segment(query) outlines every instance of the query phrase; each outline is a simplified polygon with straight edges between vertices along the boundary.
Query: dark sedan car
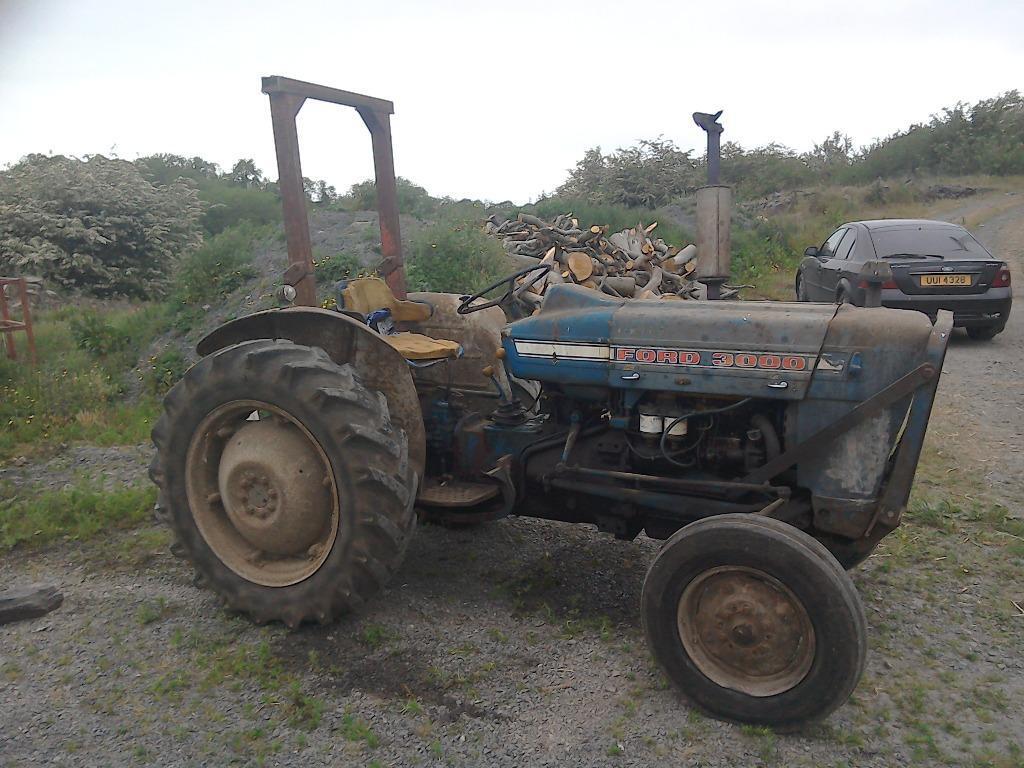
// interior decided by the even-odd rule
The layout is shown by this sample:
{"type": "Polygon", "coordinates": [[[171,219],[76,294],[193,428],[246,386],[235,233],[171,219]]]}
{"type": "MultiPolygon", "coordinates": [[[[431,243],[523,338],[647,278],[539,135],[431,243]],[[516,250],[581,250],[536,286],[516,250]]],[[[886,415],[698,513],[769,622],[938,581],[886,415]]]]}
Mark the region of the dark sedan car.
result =
{"type": "Polygon", "coordinates": [[[972,339],[991,339],[1005,328],[1011,307],[1010,273],[1006,263],[996,258],[963,227],[939,221],[890,219],[851,222],[841,226],[819,247],[808,247],[796,277],[797,300],[863,304],[866,285],[860,282],[859,272],[866,261],[882,259],[891,265],[893,278],[882,286],[881,298],[883,306],[924,312],[934,318],[940,308],[954,312],[954,326],[965,328],[972,339]]]}

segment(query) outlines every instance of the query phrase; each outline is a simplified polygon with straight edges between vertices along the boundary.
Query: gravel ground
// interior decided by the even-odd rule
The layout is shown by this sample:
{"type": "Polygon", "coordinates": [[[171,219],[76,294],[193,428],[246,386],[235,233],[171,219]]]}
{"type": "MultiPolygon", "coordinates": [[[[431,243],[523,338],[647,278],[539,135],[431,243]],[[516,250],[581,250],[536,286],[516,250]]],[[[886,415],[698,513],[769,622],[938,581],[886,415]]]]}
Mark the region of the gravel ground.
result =
{"type": "MultiPolygon", "coordinates": [[[[738,765],[821,766],[990,765],[999,768],[1024,765],[1024,620],[1011,601],[1023,602],[1022,540],[995,530],[999,519],[1021,518],[1021,368],[1024,363],[1024,313],[1018,312],[1007,331],[989,344],[953,340],[921,474],[921,498],[949,498],[950,504],[921,504],[854,576],[868,615],[871,651],[865,676],[850,703],[821,724],[790,736],[726,724],[700,716],[665,681],[646,650],[637,614],[642,578],[659,545],[645,538],[626,544],[581,526],[514,518],[460,532],[426,526],[418,530],[404,565],[386,593],[364,612],[328,628],[255,627],[222,611],[212,593],[193,587],[190,570],[169,554],[164,531],[146,527],[98,541],[9,554],[0,559],[0,583],[57,582],[65,593],[64,607],[44,618],[0,628],[0,764],[5,765],[433,765],[501,766],[738,765]]],[[[1024,205],[992,219],[981,232],[989,245],[1013,259],[1024,250],[1024,205]]],[[[75,448],[44,464],[3,470],[14,483],[36,476],[45,487],[58,487],[76,472],[85,448],[75,448]]],[[[130,482],[142,448],[109,452],[117,482],[130,482]]]]}

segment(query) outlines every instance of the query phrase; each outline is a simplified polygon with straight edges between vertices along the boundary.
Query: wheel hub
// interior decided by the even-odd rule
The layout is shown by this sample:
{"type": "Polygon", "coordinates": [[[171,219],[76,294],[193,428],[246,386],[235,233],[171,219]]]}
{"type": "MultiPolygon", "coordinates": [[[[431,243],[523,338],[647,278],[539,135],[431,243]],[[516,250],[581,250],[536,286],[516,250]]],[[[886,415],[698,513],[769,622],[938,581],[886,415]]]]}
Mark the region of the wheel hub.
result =
{"type": "Polygon", "coordinates": [[[790,590],[771,576],[755,569],[736,566],[727,566],[708,570],[691,581],[679,601],[678,626],[681,640],[686,650],[703,674],[721,686],[756,696],[771,696],[792,688],[806,676],[814,657],[814,632],[805,608],[790,590]]]}
{"type": "Polygon", "coordinates": [[[248,422],[231,436],[222,454],[218,474],[219,493],[227,515],[240,534],[251,544],[265,552],[278,555],[296,555],[310,548],[320,536],[330,517],[331,502],[327,478],[316,448],[294,425],[284,421],[269,419],[248,422]]]}
{"type": "Polygon", "coordinates": [[[319,443],[301,423],[275,406],[259,401],[230,401],[210,413],[195,432],[187,454],[186,481],[189,503],[196,525],[209,546],[228,568],[251,582],[265,586],[282,587],[302,581],[316,572],[330,553],[340,526],[340,502],[331,465],[319,443]]]}

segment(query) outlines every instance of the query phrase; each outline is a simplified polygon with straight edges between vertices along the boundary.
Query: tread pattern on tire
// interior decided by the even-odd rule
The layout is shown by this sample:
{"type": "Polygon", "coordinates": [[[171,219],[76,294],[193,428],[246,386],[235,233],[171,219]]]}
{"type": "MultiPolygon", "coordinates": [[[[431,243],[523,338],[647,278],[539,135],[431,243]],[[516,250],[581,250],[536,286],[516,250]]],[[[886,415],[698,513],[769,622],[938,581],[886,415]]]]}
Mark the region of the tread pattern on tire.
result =
{"type": "Polygon", "coordinates": [[[230,609],[247,614],[259,624],[278,619],[293,627],[304,621],[330,622],[340,614],[357,609],[382,589],[401,562],[415,525],[414,501],[415,475],[409,463],[406,434],[391,424],[385,396],[363,386],[352,366],[333,363],[323,350],[282,340],[254,340],[223,349],[199,361],[164,398],[164,411],[151,433],[157,449],[149,474],[160,490],[154,515],[173,529],[178,548],[230,609]],[[267,587],[247,581],[226,567],[208,546],[194,523],[185,492],[185,458],[194,428],[218,403],[248,398],[270,402],[294,416],[314,435],[330,459],[341,500],[341,523],[332,550],[318,571],[303,581],[287,587],[267,587]]]}
{"type": "Polygon", "coordinates": [[[866,620],[861,603],[850,576],[823,545],[809,535],[779,520],[755,515],[730,515],[708,518],[684,527],[670,537],[651,564],[643,588],[643,625],[651,647],[662,666],[673,680],[672,662],[659,654],[667,653],[673,657],[675,645],[668,643],[661,612],[652,613],[668,599],[670,586],[663,583],[670,572],[672,558],[679,558],[679,552],[672,553],[672,545],[684,538],[697,535],[705,537],[704,544],[713,548],[717,539],[740,526],[764,530],[765,540],[758,546],[770,547],[773,538],[777,544],[783,539],[802,549],[820,564],[821,589],[826,589],[831,610],[840,608],[850,637],[840,645],[846,657],[839,679],[814,682],[808,696],[798,692],[806,681],[811,686],[811,677],[790,691],[766,699],[764,708],[751,709],[749,705],[737,701],[734,694],[726,692],[723,697],[714,693],[714,684],[704,690],[684,690],[686,694],[702,708],[725,719],[769,725],[782,730],[797,728],[807,722],[823,718],[847,699],[861,676],[866,662],[866,620]]]}

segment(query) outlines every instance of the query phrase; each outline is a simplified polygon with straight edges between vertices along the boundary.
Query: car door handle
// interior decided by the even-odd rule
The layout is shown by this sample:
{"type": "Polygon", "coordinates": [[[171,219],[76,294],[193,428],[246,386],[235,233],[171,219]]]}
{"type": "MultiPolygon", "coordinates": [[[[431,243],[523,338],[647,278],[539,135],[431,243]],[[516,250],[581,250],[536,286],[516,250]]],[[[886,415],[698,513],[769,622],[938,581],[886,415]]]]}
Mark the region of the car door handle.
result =
{"type": "Polygon", "coordinates": [[[772,382],[766,385],[770,388],[777,389],[787,389],[789,385],[788,381],[780,381],[776,382],[772,382]]]}
{"type": "Polygon", "coordinates": [[[636,372],[625,375],[621,375],[621,379],[625,381],[634,381],[640,379],[640,374],[636,372]]]}

